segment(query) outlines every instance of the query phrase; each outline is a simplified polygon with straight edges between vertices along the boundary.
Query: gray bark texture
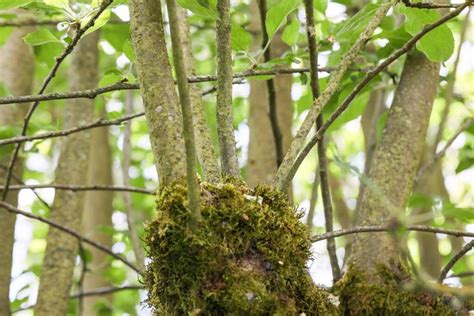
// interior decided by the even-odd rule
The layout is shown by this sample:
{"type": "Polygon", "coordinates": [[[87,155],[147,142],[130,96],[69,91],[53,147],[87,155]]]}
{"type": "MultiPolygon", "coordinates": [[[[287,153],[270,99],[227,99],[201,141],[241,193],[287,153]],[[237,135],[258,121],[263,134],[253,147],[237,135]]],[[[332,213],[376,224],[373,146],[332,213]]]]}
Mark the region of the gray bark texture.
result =
{"type": "MultiPolygon", "coordinates": [[[[78,243],[77,239],[54,228],[50,228],[47,238],[47,244],[38,294],[38,299],[35,309],[35,315],[42,316],[61,316],[66,314],[76,257],[78,252],[78,243]]],[[[56,183],[87,185],[87,172],[89,159],[90,141],[90,132],[85,132],[67,137],[61,145],[60,157],[56,171],[56,183]]],[[[84,37],[71,55],[71,62],[69,70],[70,91],[94,88],[97,84],[98,48],[98,33],[97,32],[84,37]]],[[[82,213],[84,206],[84,192],[56,191],[54,203],[51,210],[50,219],[59,224],[68,227],[79,232],[81,226],[82,213]]],[[[94,100],[82,99],[74,99],[67,102],[64,114],[64,128],[76,126],[85,121],[92,121],[94,100]]]]}
{"type": "Polygon", "coordinates": [[[182,119],[180,108],[169,61],[163,26],[161,7],[161,2],[157,0],[130,0],[130,6],[132,39],[137,58],[138,73],[145,110],[145,114],[150,133],[152,148],[156,160],[158,173],[161,185],[166,185],[173,181],[186,176],[186,166],[182,119]]]}
{"type": "MultiPolygon", "coordinates": [[[[387,122],[380,143],[375,150],[372,162],[368,172],[368,178],[371,185],[364,190],[360,209],[356,216],[356,226],[388,224],[393,219],[403,215],[407,202],[412,190],[413,181],[419,164],[425,142],[425,138],[434,99],[436,95],[438,83],[439,64],[433,63],[420,53],[414,52],[408,55],[388,116],[387,122]]],[[[360,234],[355,236],[351,259],[351,266],[367,274],[369,283],[376,283],[380,280],[375,270],[382,264],[396,272],[399,266],[400,254],[398,246],[394,240],[388,234],[360,234]]]]}

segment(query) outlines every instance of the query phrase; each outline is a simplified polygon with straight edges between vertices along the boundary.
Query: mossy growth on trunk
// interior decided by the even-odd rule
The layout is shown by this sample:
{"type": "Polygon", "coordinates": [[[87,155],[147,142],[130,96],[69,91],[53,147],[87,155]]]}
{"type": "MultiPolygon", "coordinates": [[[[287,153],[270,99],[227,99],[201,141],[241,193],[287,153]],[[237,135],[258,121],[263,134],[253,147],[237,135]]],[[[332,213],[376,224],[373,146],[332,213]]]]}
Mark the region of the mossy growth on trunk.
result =
{"type": "Polygon", "coordinates": [[[309,230],[298,219],[303,215],[290,206],[282,194],[267,187],[258,187],[252,191],[242,184],[225,183],[221,185],[201,184],[201,203],[202,221],[197,229],[193,229],[188,225],[191,214],[187,207],[187,196],[185,184],[178,182],[162,188],[157,194],[157,216],[147,227],[147,240],[150,261],[144,274],[144,282],[149,291],[148,303],[158,314],[179,315],[296,315],[303,313],[310,315],[338,315],[337,308],[331,304],[328,294],[315,286],[310,277],[306,265],[311,255],[311,244],[309,230]]]}
{"type": "Polygon", "coordinates": [[[405,315],[416,316],[437,315],[441,316],[458,315],[463,315],[462,308],[453,302],[452,297],[444,296],[429,291],[425,288],[416,288],[408,273],[405,273],[403,267],[397,267],[397,271],[402,271],[402,273],[396,273],[384,266],[381,265],[377,267],[377,272],[380,277],[380,284],[369,283],[363,272],[357,270],[351,267],[344,277],[335,287],[335,294],[339,295],[341,314],[346,315],[405,315]]]}

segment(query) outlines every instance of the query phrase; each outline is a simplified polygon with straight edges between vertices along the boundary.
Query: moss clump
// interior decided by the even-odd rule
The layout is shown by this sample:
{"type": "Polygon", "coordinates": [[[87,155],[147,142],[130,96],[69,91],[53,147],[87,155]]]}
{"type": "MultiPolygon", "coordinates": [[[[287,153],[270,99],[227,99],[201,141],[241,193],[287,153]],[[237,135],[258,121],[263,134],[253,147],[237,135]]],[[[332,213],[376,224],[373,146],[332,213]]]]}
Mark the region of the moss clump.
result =
{"type": "Polygon", "coordinates": [[[283,195],[266,187],[259,187],[252,191],[242,185],[228,183],[218,186],[203,184],[201,188],[201,209],[203,220],[194,232],[188,225],[190,214],[186,199],[186,187],[179,182],[161,189],[157,198],[157,217],[148,225],[146,241],[149,247],[150,262],[144,275],[144,281],[149,290],[148,303],[160,314],[220,315],[224,314],[243,315],[295,315],[303,312],[309,315],[330,315],[335,313],[335,308],[327,298],[327,294],[312,284],[305,263],[309,260],[311,243],[309,231],[299,220],[300,215],[287,202],[283,195]]]}
{"type": "Polygon", "coordinates": [[[337,286],[337,291],[341,304],[342,314],[347,315],[408,315],[412,316],[421,315],[437,315],[442,316],[457,315],[456,311],[443,297],[421,289],[415,289],[411,290],[406,288],[407,279],[381,266],[382,267],[378,267],[378,272],[384,282],[376,285],[367,283],[367,280],[362,273],[351,267],[342,281],[337,286]]]}

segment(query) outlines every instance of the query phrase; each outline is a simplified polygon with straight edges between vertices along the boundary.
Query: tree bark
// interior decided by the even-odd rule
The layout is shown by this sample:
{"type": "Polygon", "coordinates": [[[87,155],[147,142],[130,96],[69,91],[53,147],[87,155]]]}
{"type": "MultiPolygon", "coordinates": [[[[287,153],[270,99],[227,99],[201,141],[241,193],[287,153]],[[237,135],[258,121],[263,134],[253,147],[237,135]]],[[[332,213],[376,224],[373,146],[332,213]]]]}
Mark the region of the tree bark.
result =
{"type": "MultiPolygon", "coordinates": [[[[403,213],[410,195],[414,178],[421,157],[433,102],[436,95],[438,80],[439,65],[430,61],[421,53],[413,52],[407,57],[398,88],[397,88],[380,144],[375,150],[373,159],[368,174],[369,181],[373,184],[363,192],[361,206],[356,218],[356,226],[388,224],[392,220],[403,213]]],[[[367,282],[371,284],[383,282],[377,270],[381,265],[385,266],[395,273],[400,273],[400,253],[396,242],[389,236],[385,234],[361,234],[356,236],[351,257],[351,268],[361,271],[367,276],[367,282]]]]}
{"type": "Polygon", "coordinates": [[[137,58],[138,75],[141,88],[141,94],[144,102],[147,124],[150,130],[151,143],[157,166],[158,173],[161,185],[166,185],[174,180],[186,177],[186,165],[183,132],[182,118],[168,56],[162,19],[161,4],[160,0],[130,0],[130,6],[132,39],[137,58]]]}
{"type": "MultiPolygon", "coordinates": [[[[112,244],[112,236],[101,230],[105,227],[113,227],[111,219],[113,211],[113,191],[88,191],[85,196],[83,216],[83,229],[84,235],[111,249],[112,244]]],[[[109,131],[108,127],[102,127],[92,130],[91,135],[90,154],[89,158],[88,181],[89,185],[113,185],[112,172],[112,155],[108,137],[109,137],[109,131]]],[[[83,286],[84,290],[90,290],[102,287],[110,286],[110,282],[104,278],[104,271],[109,265],[108,256],[103,252],[93,247],[84,246],[86,250],[90,251],[93,259],[87,264],[88,272],[85,274],[83,286]]],[[[106,299],[110,301],[111,295],[96,297],[85,297],[83,302],[84,306],[83,315],[96,315],[95,304],[100,300],[106,299]]]]}
{"type": "MultiPolygon", "coordinates": [[[[39,289],[37,304],[35,308],[35,315],[42,316],[66,315],[68,302],[78,248],[78,242],[76,238],[65,234],[55,228],[50,228],[47,238],[47,245],[39,289]]],[[[67,184],[87,184],[87,169],[89,160],[90,138],[90,132],[85,132],[80,134],[75,134],[66,138],[61,148],[60,157],[56,171],[56,182],[67,184]]],[[[98,34],[97,32],[84,37],[73,52],[69,71],[70,91],[94,88],[97,83],[98,49],[97,50],[98,34]]],[[[50,218],[55,222],[75,230],[80,230],[82,213],[84,205],[84,192],[57,191],[51,213],[50,218]]],[[[75,99],[68,102],[65,108],[64,119],[64,127],[71,127],[93,118],[93,101],[85,99],[75,99]]]]}
{"type": "MultiPolygon", "coordinates": [[[[0,80],[12,95],[27,95],[31,93],[33,84],[35,65],[34,55],[32,49],[24,43],[22,38],[28,33],[35,29],[31,27],[23,27],[15,29],[5,44],[0,50],[0,80]]],[[[16,216],[1,209],[0,214],[0,311],[0,315],[10,315],[9,302],[9,286],[11,277],[12,257],[16,216]]],[[[0,126],[13,126],[19,123],[26,113],[28,104],[19,104],[15,105],[9,105],[0,107],[0,126]]],[[[10,191],[7,195],[6,202],[12,205],[17,205],[18,199],[18,192],[14,191],[10,191]]],[[[14,175],[20,178],[22,177],[22,160],[19,159],[16,164],[14,175]]],[[[0,164],[8,164],[9,155],[0,161],[0,164]]],[[[4,178],[7,173],[0,169],[0,178],[4,178]]]]}

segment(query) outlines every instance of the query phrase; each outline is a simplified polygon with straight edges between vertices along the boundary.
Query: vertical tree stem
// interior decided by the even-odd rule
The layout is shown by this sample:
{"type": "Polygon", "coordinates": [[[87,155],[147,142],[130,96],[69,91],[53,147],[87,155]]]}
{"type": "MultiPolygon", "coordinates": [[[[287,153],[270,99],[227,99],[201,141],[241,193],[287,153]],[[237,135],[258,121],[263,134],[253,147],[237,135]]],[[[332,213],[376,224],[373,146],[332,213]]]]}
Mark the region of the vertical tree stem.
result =
{"type": "MultiPolygon", "coordinates": [[[[276,158],[276,163],[278,169],[283,159],[283,143],[282,134],[279,125],[278,121],[276,91],[274,79],[270,79],[266,81],[268,97],[269,111],[269,116],[273,135],[275,144],[276,158]]],[[[262,49],[265,49],[264,54],[264,61],[267,62],[271,60],[271,47],[268,43],[269,39],[266,27],[266,15],[267,7],[266,0],[257,0],[259,9],[261,26],[262,32],[262,43],[261,45],[262,49]]]]}
{"type": "MultiPolygon", "coordinates": [[[[310,62],[310,84],[314,102],[320,95],[318,72],[318,56],[316,36],[314,16],[314,11],[313,0],[305,0],[306,27],[310,62]]],[[[333,216],[332,203],[328,178],[325,142],[323,137],[318,143],[319,176],[320,180],[321,193],[323,202],[325,219],[325,224],[326,232],[330,232],[333,231],[333,216]]],[[[341,272],[338,263],[336,252],[335,240],[331,238],[327,240],[327,249],[332,269],[333,281],[336,282],[340,277],[341,272]]],[[[316,128],[319,129],[323,124],[323,118],[321,113],[316,120],[316,128]]]]}
{"type": "Polygon", "coordinates": [[[188,193],[189,205],[193,218],[195,222],[199,221],[201,217],[200,208],[200,191],[196,173],[197,169],[196,160],[197,162],[192,112],[189,85],[187,78],[183,49],[181,45],[179,25],[177,10],[176,0],[167,0],[167,7],[169,16],[172,45],[173,57],[181,107],[183,119],[183,129],[186,157],[186,176],[188,188],[188,193]]]}
{"type": "Polygon", "coordinates": [[[236,153],[236,145],[233,128],[232,99],[232,62],[231,39],[231,28],[230,5],[230,0],[217,0],[218,19],[216,25],[217,39],[216,37],[217,47],[217,105],[216,109],[218,134],[223,175],[228,176],[239,177],[239,168],[236,153]]]}

